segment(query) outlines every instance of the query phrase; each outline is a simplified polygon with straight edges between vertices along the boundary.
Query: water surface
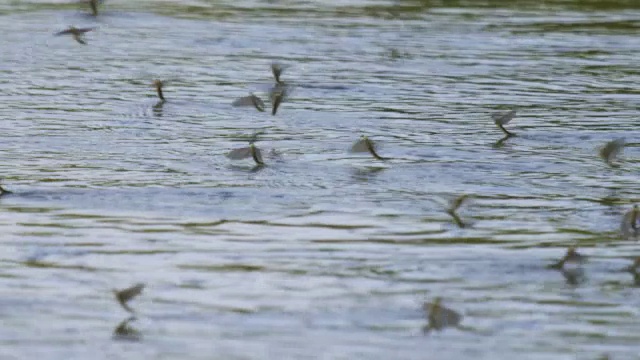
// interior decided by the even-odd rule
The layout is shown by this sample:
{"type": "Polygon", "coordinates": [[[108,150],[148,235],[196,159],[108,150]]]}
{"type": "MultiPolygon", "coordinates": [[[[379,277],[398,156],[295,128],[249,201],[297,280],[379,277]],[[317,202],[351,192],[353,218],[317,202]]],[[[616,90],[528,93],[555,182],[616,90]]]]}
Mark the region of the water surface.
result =
{"type": "Polygon", "coordinates": [[[446,359],[594,359],[606,353],[613,359],[636,359],[640,331],[638,290],[631,275],[617,271],[640,254],[636,241],[619,237],[619,219],[638,198],[638,54],[640,50],[640,6],[634,1],[487,1],[326,1],[108,1],[97,19],[72,2],[0,0],[0,117],[2,124],[0,167],[3,185],[15,193],[0,199],[0,305],[2,358],[207,359],[423,359],[427,353],[446,359]],[[276,116],[230,105],[234,99],[254,91],[266,101],[272,61],[290,65],[281,77],[296,87],[276,116]],[[139,312],[131,325],[141,333],[139,341],[113,340],[112,332],[127,315],[114,300],[110,289],[127,287],[141,281],[149,286],[131,305],[139,312]],[[424,335],[422,303],[437,296],[465,316],[462,328],[424,335]],[[590,257],[584,282],[570,285],[560,273],[544,269],[571,245],[590,257]],[[250,161],[233,163],[223,155],[245,145],[255,132],[262,132],[256,144],[267,154],[274,149],[280,156],[264,156],[267,166],[256,169],[250,161]],[[621,136],[629,143],[619,167],[611,168],[598,157],[598,147],[621,136]],[[363,133],[380,144],[384,162],[346,151],[363,133]],[[503,141],[489,114],[514,108],[519,114],[507,127],[520,136],[503,141]],[[447,201],[463,193],[474,199],[459,212],[467,227],[460,229],[444,210],[447,201]],[[53,34],[71,25],[98,28],[86,35],[87,46],[53,34]],[[159,106],[151,81],[166,79],[165,102],[159,106]]]}

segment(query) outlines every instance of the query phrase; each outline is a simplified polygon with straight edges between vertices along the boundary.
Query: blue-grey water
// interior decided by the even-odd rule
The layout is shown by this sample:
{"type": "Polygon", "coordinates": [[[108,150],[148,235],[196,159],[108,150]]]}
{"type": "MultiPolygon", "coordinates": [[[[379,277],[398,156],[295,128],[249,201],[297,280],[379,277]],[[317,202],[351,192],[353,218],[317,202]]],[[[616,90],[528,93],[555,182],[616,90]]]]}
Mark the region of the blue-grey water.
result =
{"type": "Polygon", "coordinates": [[[638,241],[619,236],[621,216],[639,201],[640,6],[634,1],[412,1],[108,0],[96,18],[75,1],[0,1],[0,175],[3,187],[14,192],[0,199],[0,359],[426,359],[637,359],[640,331],[640,282],[620,270],[640,254],[638,241]],[[295,87],[276,115],[230,106],[233,99],[254,92],[266,101],[273,61],[287,66],[281,78],[295,87]],[[422,334],[426,319],[422,304],[435,298],[464,315],[462,327],[422,334]],[[114,329],[129,316],[116,302],[111,291],[141,282],[148,286],[130,305],[138,312],[130,324],[139,334],[125,339],[114,336],[114,329]],[[572,284],[560,272],[544,269],[573,245],[589,258],[582,281],[572,284]],[[255,132],[267,166],[255,169],[250,160],[231,162],[224,154],[245,145],[255,132]],[[623,136],[628,145],[615,168],[598,158],[598,147],[623,136]],[[518,135],[503,142],[490,114],[516,108],[518,116],[506,127],[518,135]],[[347,151],[362,134],[377,142],[386,161],[347,151]],[[458,211],[465,228],[460,228],[445,211],[448,201],[463,193],[473,198],[458,211]],[[55,34],[71,25],[97,28],[85,35],[87,46],[55,34]],[[164,79],[166,103],[159,104],[151,82],[164,79]]]}

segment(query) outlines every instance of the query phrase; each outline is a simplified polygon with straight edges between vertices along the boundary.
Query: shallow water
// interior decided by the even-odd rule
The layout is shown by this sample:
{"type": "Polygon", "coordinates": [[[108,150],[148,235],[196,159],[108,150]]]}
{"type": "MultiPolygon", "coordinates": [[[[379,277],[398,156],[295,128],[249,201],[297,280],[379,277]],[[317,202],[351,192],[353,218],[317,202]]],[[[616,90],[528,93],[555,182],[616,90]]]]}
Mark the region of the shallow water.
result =
{"type": "Polygon", "coordinates": [[[619,237],[619,219],[638,199],[639,139],[637,54],[640,50],[640,8],[636,2],[558,1],[473,2],[385,1],[316,2],[290,1],[108,1],[97,19],[73,3],[0,0],[0,115],[3,125],[0,165],[3,186],[15,192],[0,199],[0,355],[1,359],[68,358],[141,359],[422,359],[429,353],[444,359],[594,359],[607,353],[613,359],[636,359],[640,330],[640,298],[632,275],[618,271],[640,254],[637,241],[619,237]],[[290,65],[281,76],[296,87],[276,116],[230,105],[235,98],[254,92],[266,100],[272,61],[290,65]],[[149,287],[130,305],[139,312],[130,324],[142,334],[138,342],[113,339],[113,330],[128,316],[114,300],[110,289],[144,282],[149,287]],[[438,296],[450,307],[464,314],[463,327],[425,335],[422,303],[438,296]],[[583,281],[575,285],[545,266],[561,257],[569,244],[590,257],[583,281]],[[232,162],[223,155],[244,145],[256,131],[267,166],[255,169],[250,161],[232,162]],[[611,168],[598,157],[598,146],[623,136],[628,144],[619,167],[611,168]],[[381,155],[393,158],[383,162],[346,151],[363,133],[379,143],[381,155]],[[518,117],[506,126],[519,136],[503,141],[489,114],[516,107],[518,117]],[[474,197],[459,213],[466,227],[460,229],[444,210],[447,201],[463,193],[474,197]],[[98,28],[86,35],[87,46],[52,34],[71,25],[98,28]],[[150,82],[157,78],[168,80],[164,93],[168,101],[160,107],[150,82]]]}

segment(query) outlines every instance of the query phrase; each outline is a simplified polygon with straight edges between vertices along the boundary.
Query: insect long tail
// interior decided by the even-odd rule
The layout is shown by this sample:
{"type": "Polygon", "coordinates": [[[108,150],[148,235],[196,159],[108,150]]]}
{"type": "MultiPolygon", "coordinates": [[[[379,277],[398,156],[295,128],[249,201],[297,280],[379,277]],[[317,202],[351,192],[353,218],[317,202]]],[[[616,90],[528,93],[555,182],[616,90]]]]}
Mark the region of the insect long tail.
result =
{"type": "Polygon", "coordinates": [[[515,136],[515,134],[511,132],[510,133],[507,129],[506,130],[502,124],[498,124],[498,126],[507,136],[512,137],[510,136],[515,136]]]}

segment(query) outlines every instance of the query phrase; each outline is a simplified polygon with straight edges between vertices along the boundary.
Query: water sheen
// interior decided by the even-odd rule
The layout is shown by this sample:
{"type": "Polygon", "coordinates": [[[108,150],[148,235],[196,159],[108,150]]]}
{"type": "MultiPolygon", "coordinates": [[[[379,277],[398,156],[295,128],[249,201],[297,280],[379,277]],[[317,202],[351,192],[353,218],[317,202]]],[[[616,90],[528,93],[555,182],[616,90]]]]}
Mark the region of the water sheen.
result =
{"type": "Polygon", "coordinates": [[[15,193],[0,199],[0,356],[4,359],[423,359],[430,354],[442,359],[594,359],[608,354],[612,359],[636,359],[640,332],[640,295],[631,275],[617,271],[640,254],[636,241],[619,237],[619,219],[639,199],[639,99],[640,5],[635,1],[322,1],[107,1],[97,19],[72,1],[0,1],[0,175],[4,186],[15,193]],[[229,105],[236,98],[254,92],[266,100],[272,61],[288,65],[281,78],[297,86],[275,116],[229,105]],[[142,334],[138,341],[120,341],[111,335],[126,315],[110,291],[140,282],[149,286],[130,305],[139,311],[131,325],[142,334]],[[439,296],[447,306],[464,314],[463,327],[425,335],[422,303],[439,296]],[[589,257],[584,281],[571,285],[560,273],[543,268],[562,256],[570,244],[589,257]],[[232,162],[223,155],[244,145],[255,132],[267,166],[255,169],[250,161],[232,162]],[[598,158],[598,147],[621,136],[629,143],[620,167],[612,168],[598,158]],[[384,162],[346,151],[363,133],[379,143],[384,162]],[[506,127],[520,136],[503,141],[489,114],[514,108],[519,115],[506,127]],[[460,229],[444,210],[447,201],[463,193],[474,199],[459,212],[467,227],[460,229]],[[70,25],[98,28],[86,35],[86,47],[67,36],[52,36],[70,25]],[[164,93],[168,101],[159,107],[151,83],[155,79],[167,80],[164,93]]]}

